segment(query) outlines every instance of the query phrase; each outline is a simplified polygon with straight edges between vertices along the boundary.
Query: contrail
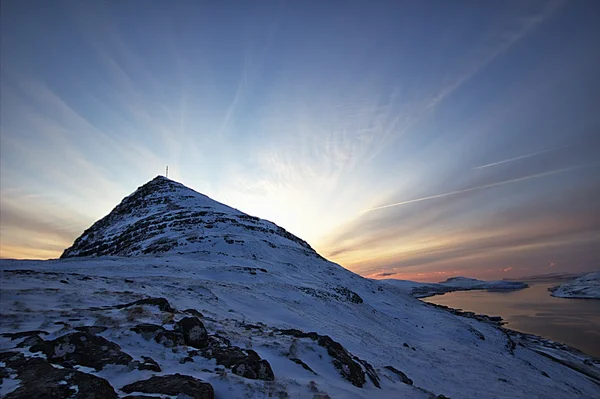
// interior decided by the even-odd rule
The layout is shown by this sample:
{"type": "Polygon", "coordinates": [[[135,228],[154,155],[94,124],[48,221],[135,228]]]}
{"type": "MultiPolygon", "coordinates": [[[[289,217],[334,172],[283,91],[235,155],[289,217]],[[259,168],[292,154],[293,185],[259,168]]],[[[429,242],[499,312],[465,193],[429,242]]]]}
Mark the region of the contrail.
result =
{"type": "Polygon", "coordinates": [[[559,148],[554,148],[556,149],[550,149],[536,152],[516,157],[496,162],[480,166],[473,168],[473,170],[481,169],[506,163],[534,156],[539,155],[553,151],[557,150],[559,148]]]}
{"type": "Polygon", "coordinates": [[[445,193],[401,202],[386,205],[360,211],[363,213],[398,206],[439,198],[470,192],[483,189],[495,187],[503,185],[527,180],[535,178],[547,176],[564,172],[583,168],[592,165],[586,164],[588,165],[579,165],[536,174],[489,184],[469,188],[445,193]]]}

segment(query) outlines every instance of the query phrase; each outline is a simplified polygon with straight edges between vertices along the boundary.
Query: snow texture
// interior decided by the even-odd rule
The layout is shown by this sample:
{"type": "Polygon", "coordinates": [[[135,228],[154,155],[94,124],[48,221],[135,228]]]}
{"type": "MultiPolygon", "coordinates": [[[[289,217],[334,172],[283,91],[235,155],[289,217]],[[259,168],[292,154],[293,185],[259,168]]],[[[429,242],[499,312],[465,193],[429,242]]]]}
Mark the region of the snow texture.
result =
{"type": "MultiPolygon", "coordinates": [[[[2,351],[17,351],[28,357],[45,357],[21,344],[29,338],[6,334],[42,329],[38,336],[47,341],[72,333],[83,326],[103,326],[96,334],[119,345],[122,351],[142,363],[147,356],[160,364],[160,372],[111,363],[100,370],[76,365],[77,370],[106,379],[121,397],[123,386],[158,375],[185,374],[212,384],[217,398],[400,398],[434,398],[440,395],[455,398],[591,398],[600,396],[600,377],[598,361],[565,346],[548,345],[523,334],[512,336],[498,325],[455,314],[415,299],[411,291],[431,285],[398,281],[368,280],[320,257],[308,244],[268,221],[261,220],[214,201],[163,177],[155,179],[127,198],[109,215],[89,228],[57,261],[0,260],[2,334],[0,341],[2,351]],[[253,351],[269,363],[276,378],[272,381],[255,380],[242,377],[184,345],[168,348],[131,330],[141,323],[153,323],[173,332],[177,321],[197,314],[211,336],[227,340],[246,351],[253,351]],[[371,365],[374,378],[367,378],[360,388],[342,376],[349,366],[336,367],[338,353],[350,354],[368,376],[371,365]],[[288,329],[327,336],[343,347],[336,352],[316,340],[288,329]],[[146,304],[125,307],[121,306],[149,297],[166,298],[173,309],[146,304]]],[[[18,382],[11,377],[2,381],[2,394],[15,390],[18,382]]],[[[0,367],[1,375],[13,375],[13,371],[0,367]]],[[[454,281],[439,284],[452,288],[454,281]]]]}
{"type": "Polygon", "coordinates": [[[563,284],[557,287],[551,288],[551,295],[556,297],[569,298],[600,299],[600,272],[592,272],[584,275],[572,281],[563,284]]]}

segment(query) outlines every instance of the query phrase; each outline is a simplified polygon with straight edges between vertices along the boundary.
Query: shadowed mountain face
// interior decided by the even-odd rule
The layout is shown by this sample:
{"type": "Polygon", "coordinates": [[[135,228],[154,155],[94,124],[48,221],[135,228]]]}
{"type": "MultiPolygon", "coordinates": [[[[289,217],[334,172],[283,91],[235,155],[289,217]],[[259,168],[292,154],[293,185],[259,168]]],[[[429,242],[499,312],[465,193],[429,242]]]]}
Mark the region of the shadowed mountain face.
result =
{"type": "Polygon", "coordinates": [[[253,259],[263,259],[275,256],[279,259],[300,253],[310,257],[320,257],[307,243],[273,223],[248,215],[218,202],[183,185],[162,176],[158,176],[127,197],[106,216],[94,224],[75,240],[74,244],[63,252],[61,258],[110,255],[117,256],[131,256],[147,254],[205,254],[211,252],[221,253],[234,257],[249,257],[253,259]],[[281,251],[272,251],[276,248],[281,251]]]}

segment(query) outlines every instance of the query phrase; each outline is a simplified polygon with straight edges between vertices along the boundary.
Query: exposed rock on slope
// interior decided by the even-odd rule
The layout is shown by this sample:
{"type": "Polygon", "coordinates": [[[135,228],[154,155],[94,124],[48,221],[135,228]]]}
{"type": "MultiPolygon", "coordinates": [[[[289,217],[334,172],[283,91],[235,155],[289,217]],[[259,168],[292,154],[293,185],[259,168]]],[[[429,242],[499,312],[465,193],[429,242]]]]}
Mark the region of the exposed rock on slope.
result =
{"type": "Polygon", "coordinates": [[[490,319],[465,317],[415,300],[401,284],[368,280],[318,256],[306,243],[273,224],[244,214],[164,178],[156,178],[128,197],[107,216],[85,232],[59,261],[0,261],[0,386],[0,395],[11,399],[30,397],[38,391],[50,398],[93,398],[96,391],[106,398],[133,398],[165,396],[255,398],[432,398],[529,397],[586,398],[598,396],[598,361],[563,346],[539,344],[532,350],[529,337],[510,335],[490,319]],[[39,371],[45,378],[33,378],[39,371]]]}
{"type": "Polygon", "coordinates": [[[217,202],[181,184],[160,176],[158,176],[128,196],[106,216],[95,223],[78,238],[71,247],[65,250],[61,258],[110,255],[123,256],[131,256],[145,254],[200,254],[210,250],[233,256],[261,259],[270,253],[269,249],[282,247],[278,254],[303,254],[310,257],[320,257],[309,244],[273,223],[246,214],[217,202]]]}

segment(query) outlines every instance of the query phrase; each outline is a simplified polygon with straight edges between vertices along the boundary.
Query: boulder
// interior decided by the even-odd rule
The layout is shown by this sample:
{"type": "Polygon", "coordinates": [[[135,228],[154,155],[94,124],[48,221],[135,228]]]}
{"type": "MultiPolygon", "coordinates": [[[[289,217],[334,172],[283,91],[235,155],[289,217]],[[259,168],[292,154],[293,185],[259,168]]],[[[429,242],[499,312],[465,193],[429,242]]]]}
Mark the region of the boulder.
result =
{"type": "Polygon", "coordinates": [[[274,374],[270,365],[267,360],[262,359],[254,350],[244,350],[239,347],[221,343],[222,340],[209,337],[208,343],[207,347],[202,349],[201,354],[207,358],[215,359],[217,364],[230,368],[234,374],[241,376],[245,378],[272,381],[274,380],[274,374]]]}
{"type": "Polygon", "coordinates": [[[183,334],[173,331],[163,330],[158,332],[154,338],[156,342],[161,344],[168,348],[172,348],[176,346],[184,345],[185,343],[183,334]]]}
{"type": "Polygon", "coordinates": [[[71,367],[75,365],[79,365],[93,368],[100,371],[105,365],[110,364],[128,365],[133,359],[130,355],[121,351],[120,346],[102,337],[82,332],[68,334],[51,341],[41,341],[30,348],[30,352],[43,352],[51,363],[57,363],[66,367],[71,367]]]}
{"type": "Polygon", "coordinates": [[[269,363],[263,359],[259,359],[248,357],[233,365],[232,372],[237,375],[250,379],[256,379],[268,381],[274,381],[274,374],[269,363]]]}
{"type": "Polygon", "coordinates": [[[142,358],[143,362],[138,363],[137,369],[142,370],[148,370],[157,372],[161,372],[161,369],[159,365],[156,361],[151,358],[146,356],[142,356],[142,358]]]}
{"type": "Polygon", "coordinates": [[[208,334],[206,329],[202,322],[198,318],[194,317],[186,317],[176,322],[175,326],[175,330],[179,332],[183,335],[186,345],[191,346],[197,348],[202,348],[206,347],[207,343],[208,334]]]}
{"type": "Polygon", "coordinates": [[[142,335],[143,338],[147,340],[154,338],[158,332],[165,331],[163,327],[159,325],[147,323],[143,323],[131,328],[130,330],[142,335]]]}
{"type": "Polygon", "coordinates": [[[117,395],[111,385],[105,380],[99,377],[71,369],[62,369],[56,368],[46,361],[40,358],[26,358],[20,353],[12,352],[1,356],[7,367],[15,371],[21,384],[14,390],[2,397],[6,399],[28,399],[33,398],[56,399],[70,398],[75,399],[116,399],[117,395]]]}
{"type": "Polygon", "coordinates": [[[124,386],[120,389],[126,393],[134,393],[161,394],[174,396],[189,397],[193,399],[214,399],[214,391],[212,385],[190,376],[178,374],[173,375],[155,376],[146,380],[138,381],[124,386]]]}

